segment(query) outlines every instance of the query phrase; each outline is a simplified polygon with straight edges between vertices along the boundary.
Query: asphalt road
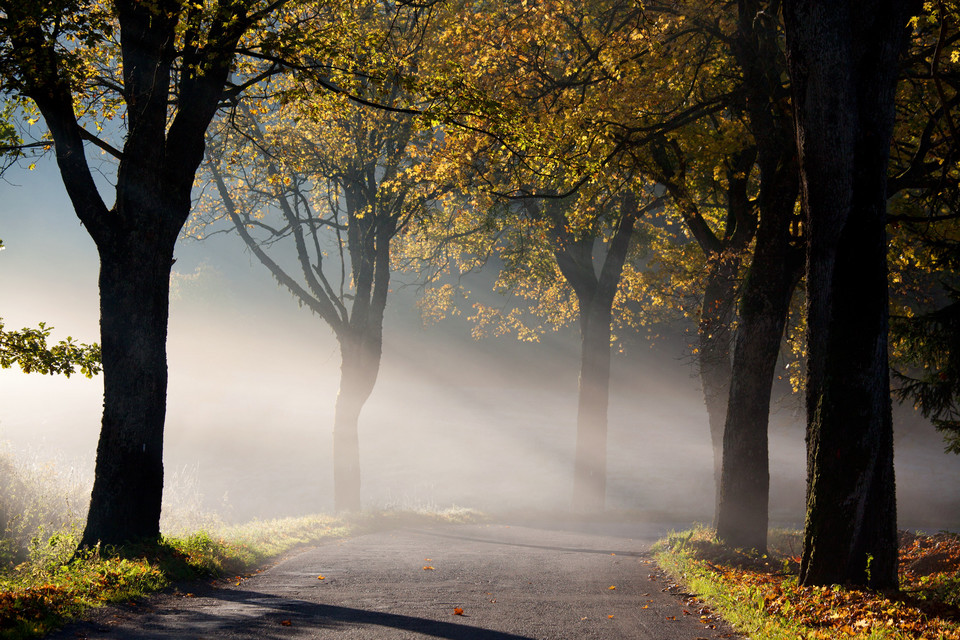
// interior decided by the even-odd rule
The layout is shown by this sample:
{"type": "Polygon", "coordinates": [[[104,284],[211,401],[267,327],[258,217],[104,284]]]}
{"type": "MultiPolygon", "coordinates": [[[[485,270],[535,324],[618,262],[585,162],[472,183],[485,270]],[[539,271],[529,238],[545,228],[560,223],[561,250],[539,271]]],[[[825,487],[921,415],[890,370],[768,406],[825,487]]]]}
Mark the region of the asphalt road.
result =
{"type": "Polygon", "coordinates": [[[73,625],[50,637],[58,639],[182,640],[223,638],[287,640],[313,638],[353,640],[435,638],[454,640],[612,639],[689,640],[737,637],[702,604],[683,592],[659,571],[648,554],[650,544],[663,532],[663,526],[631,524],[596,527],[507,526],[491,524],[396,530],[341,540],[300,552],[250,577],[163,594],[137,604],[100,610],[91,621],[73,625]]]}

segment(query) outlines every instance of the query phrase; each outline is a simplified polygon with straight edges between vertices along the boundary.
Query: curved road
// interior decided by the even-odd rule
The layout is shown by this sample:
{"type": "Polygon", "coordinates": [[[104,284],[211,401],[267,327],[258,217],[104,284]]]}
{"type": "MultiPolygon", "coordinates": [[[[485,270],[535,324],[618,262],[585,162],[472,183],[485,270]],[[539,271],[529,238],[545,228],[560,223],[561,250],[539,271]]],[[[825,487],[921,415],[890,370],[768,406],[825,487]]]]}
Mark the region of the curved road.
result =
{"type": "Polygon", "coordinates": [[[91,621],[73,625],[50,637],[60,639],[191,640],[223,638],[280,640],[318,638],[335,640],[412,639],[485,640],[610,639],[689,640],[737,637],[705,607],[670,583],[658,570],[648,554],[650,544],[665,530],[660,525],[574,525],[562,530],[541,526],[488,525],[447,526],[382,532],[336,541],[300,552],[248,578],[197,588],[196,593],[163,594],[136,605],[100,610],[91,621]]]}

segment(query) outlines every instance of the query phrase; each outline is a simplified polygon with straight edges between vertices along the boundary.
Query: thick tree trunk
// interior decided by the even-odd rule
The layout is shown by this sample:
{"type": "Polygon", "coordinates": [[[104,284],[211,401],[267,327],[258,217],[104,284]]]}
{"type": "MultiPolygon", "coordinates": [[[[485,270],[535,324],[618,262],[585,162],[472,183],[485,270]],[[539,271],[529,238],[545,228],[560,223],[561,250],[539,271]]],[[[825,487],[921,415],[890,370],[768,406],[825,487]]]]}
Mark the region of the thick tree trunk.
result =
{"type": "Polygon", "coordinates": [[[95,479],[87,522],[80,546],[117,545],[128,541],[158,538],[163,479],[162,452],[167,380],[166,348],[169,278],[173,254],[173,242],[161,242],[148,234],[131,234],[101,248],[100,292],[102,353],[104,382],[104,409],[96,462],[95,479]]]}
{"type": "Polygon", "coordinates": [[[759,223],[755,249],[740,303],[740,324],[736,341],[731,385],[723,438],[723,463],[720,505],[717,517],[717,536],[729,546],[765,551],[769,516],[769,469],[768,436],[770,395],[791,298],[803,268],[802,242],[795,214],[799,185],[793,124],[790,111],[785,106],[786,91],[781,80],[785,66],[780,50],[776,3],[763,7],[756,0],[739,0],[739,31],[734,50],[742,72],[750,130],[756,143],[759,172],[759,223]]]}
{"type": "Polygon", "coordinates": [[[802,252],[789,244],[788,217],[792,210],[762,212],[755,254],[746,281],[740,307],[740,322],[735,348],[733,370],[723,438],[723,458],[720,505],[717,516],[717,537],[732,547],[765,551],[767,538],[769,488],[768,427],[771,388],[791,298],[802,268],[802,252]]]}
{"type": "Polygon", "coordinates": [[[803,585],[850,584],[890,589],[897,587],[897,547],[893,445],[887,357],[886,172],[893,122],[898,57],[905,41],[909,4],[895,0],[881,2],[866,12],[849,2],[792,2],[783,4],[797,123],[808,234],[807,282],[808,316],[807,440],[808,446],[807,509],[800,580],[803,585]]]}
{"type": "Polygon", "coordinates": [[[574,472],[573,509],[579,512],[603,511],[605,505],[607,457],[607,436],[611,350],[611,303],[598,294],[580,299],[581,311],[581,362],[579,384],[577,431],[574,472]]]}

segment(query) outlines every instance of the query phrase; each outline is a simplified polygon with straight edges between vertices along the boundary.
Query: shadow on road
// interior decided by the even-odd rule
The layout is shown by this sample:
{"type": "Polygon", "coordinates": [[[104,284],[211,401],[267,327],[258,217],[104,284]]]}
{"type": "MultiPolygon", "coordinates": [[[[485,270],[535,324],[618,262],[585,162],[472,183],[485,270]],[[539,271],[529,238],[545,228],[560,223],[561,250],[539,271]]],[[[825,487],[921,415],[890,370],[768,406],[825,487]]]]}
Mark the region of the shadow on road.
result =
{"type": "Polygon", "coordinates": [[[237,605],[259,609],[259,615],[241,616],[242,622],[238,623],[237,618],[226,615],[205,615],[198,611],[194,613],[207,619],[190,621],[193,630],[215,628],[222,631],[232,627],[238,631],[245,629],[254,637],[267,640],[278,639],[288,640],[294,631],[327,629],[331,630],[350,625],[373,625],[414,632],[427,636],[449,640],[534,640],[529,637],[485,629],[463,624],[439,621],[425,618],[315,603],[303,600],[280,597],[247,590],[229,589],[215,589],[203,595],[209,598],[222,600],[235,606],[226,606],[226,612],[235,611],[237,605]]]}

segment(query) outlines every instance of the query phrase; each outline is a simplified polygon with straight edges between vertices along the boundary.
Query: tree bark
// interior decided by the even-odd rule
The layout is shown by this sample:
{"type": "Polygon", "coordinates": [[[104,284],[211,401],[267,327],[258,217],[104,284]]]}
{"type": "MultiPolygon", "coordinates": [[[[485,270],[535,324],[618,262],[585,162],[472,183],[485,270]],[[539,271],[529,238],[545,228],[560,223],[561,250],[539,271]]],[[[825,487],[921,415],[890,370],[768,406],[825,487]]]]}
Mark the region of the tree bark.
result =
{"type": "Polygon", "coordinates": [[[808,230],[807,265],[808,337],[807,418],[807,509],[800,580],[803,585],[849,584],[881,588],[897,588],[897,539],[892,427],[887,360],[886,173],[893,122],[898,57],[905,44],[909,3],[889,0],[871,6],[869,12],[851,2],[788,1],[783,5],[801,161],[802,191],[808,230]]]}
{"type": "Polygon", "coordinates": [[[765,551],[767,539],[769,487],[768,427],[771,389],[791,298],[802,269],[802,251],[789,243],[789,218],[792,213],[793,202],[783,202],[791,207],[762,211],[755,252],[745,284],[740,307],[740,321],[735,347],[733,369],[723,437],[723,457],[720,505],[717,515],[717,537],[732,547],[765,551]]]}
{"type": "Polygon", "coordinates": [[[784,107],[786,94],[781,79],[785,64],[780,53],[776,3],[770,3],[768,15],[762,12],[757,0],[739,0],[739,31],[734,51],[742,71],[749,126],[757,145],[757,162],[759,169],[759,222],[756,245],[740,303],[740,325],[737,333],[730,391],[723,435],[723,462],[716,536],[731,547],[766,551],[769,505],[769,469],[768,436],[770,397],[780,347],[792,296],[803,269],[803,253],[795,211],[799,187],[791,113],[784,107]]]}
{"type": "Polygon", "coordinates": [[[104,408],[96,461],[95,478],[87,521],[80,547],[91,547],[97,544],[116,545],[133,540],[158,539],[163,481],[162,455],[167,379],[166,348],[169,278],[173,254],[173,242],[160,242],[143,234],[132,234],[101,249],[100,292],[102,354],[104,381],[104,408]]]}

